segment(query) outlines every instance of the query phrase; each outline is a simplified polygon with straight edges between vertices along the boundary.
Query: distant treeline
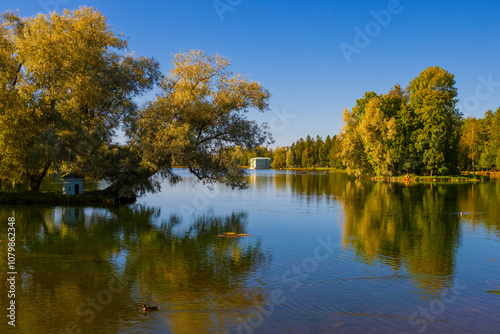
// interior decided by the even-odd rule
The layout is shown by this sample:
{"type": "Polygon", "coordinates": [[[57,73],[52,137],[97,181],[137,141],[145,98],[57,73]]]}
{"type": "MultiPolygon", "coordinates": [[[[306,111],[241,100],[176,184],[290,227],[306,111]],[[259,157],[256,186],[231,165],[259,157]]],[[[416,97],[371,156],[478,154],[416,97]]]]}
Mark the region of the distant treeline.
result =
{"type": "Polygon", "coordinates": [[[341,148],[341,143],[337,134],[332,137],[328,136],[324,139],[318,135],[315,139],[308,135],[305,140],[301,138],[290,146],[284,147],[277,147],[275,150],[264,147],[258,147],[254,150],[245,150],[241,152],[240,166],[250,166],[250,159],[257,157],[268,157],[272,159],[271,167],[275,169],[297,167],[327,167],[343,168],[342,161],[340,156],[341,148]]]}
{"type": "Polygon", "coordinates": [[[329,136],[324,140],[320,136],[302,138],[288,147],[277,147],[274,151],[263,147],[241,152],[240,166],[248,166],[251,158],[259,156],[272,158],[272,168],[299,167],[321,167],[326,166],[345,169],[350,173],[357,175],[391,176],[408,174],[425,175],[448,175],[457,174],[461,171],[486,170],[495,170],[500,168],[500,108],[495,112],[488,110],[482,118],[464,117],[456,107],[457,102],[454,75],[438,67],[430,67],[410,82],[405,90],[396,84],[386,95],[367,91],[351,110],[344,110],[343,117],[344,125],[339,135],[329,136]]]}

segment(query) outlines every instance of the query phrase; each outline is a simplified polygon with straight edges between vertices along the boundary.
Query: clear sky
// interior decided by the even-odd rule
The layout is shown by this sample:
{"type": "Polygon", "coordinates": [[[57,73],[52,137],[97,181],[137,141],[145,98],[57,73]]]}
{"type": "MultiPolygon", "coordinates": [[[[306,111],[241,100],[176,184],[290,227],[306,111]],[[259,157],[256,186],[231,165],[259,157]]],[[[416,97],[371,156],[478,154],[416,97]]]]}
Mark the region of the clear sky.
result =
{"type": "MultiPolygon", "coordinates": [[[[232,60],[232,71],[248,75],[272,92],[271,111],[261,115],[251,113],[250,117],[270,123],[276,142],[274,146],[286,146],[301,137],[336,135],[342,126],[341,115],[343,109],[352,107],[366,90],[385,94],[396,82],[404,87],[428,66],[439,66],[455,75],[461,112],[467,116],[482,117],[488,109],[496,110],[500,105],[500,1],[428,0],[339,1],[325,0],[310,1],[285,0],[222,0],[142,1],[132,0],[110,1],[75,0],[22,0],[24,1],[1,1],[0,10],[19,9],[20,16],[30,16],[54,10],[74,9],[84,5],[93,7],[106,15],[112,28],[130,38],[130,47],[137,55],[153,57],[159,61],[163,72],[169,71],[172,55],[187,49],[201,49],[211,54],[218,53],[232,60]]],[[[145,100],[154,98],[154,94],[149,94],[145,100]]]]}

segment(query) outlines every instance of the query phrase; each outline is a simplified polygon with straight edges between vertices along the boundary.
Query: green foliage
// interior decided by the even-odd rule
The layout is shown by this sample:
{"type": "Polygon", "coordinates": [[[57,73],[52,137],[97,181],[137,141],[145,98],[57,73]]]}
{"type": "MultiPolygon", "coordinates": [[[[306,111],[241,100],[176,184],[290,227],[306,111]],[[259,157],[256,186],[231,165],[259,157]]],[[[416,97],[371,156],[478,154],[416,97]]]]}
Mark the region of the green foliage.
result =
{"type": "MultiPolygon", "coordinates": [[[[332,137],[328,136],[324,141],[319,135],[314,138],[307,136],[305,141],[302,137],[290,146],[285,148],[286,154],[286,167],[300,167],[304,168],[311,167],[316,167],[316,168],[325,166],[341,168],[342,166],[339,155],[340,151],[340,142],[337,135],[332,137]]],[[[274,159],[276,152],[275,150],[273,157],[274,159]]]]}
{"type": "Polygon", "coordinates": [[[453,75],[438,67],[430,67],[421,73],[418,77],[411,81],[407,89],[403,91],[399,85],[394,86],[389,93],[382,95],[367,91],[362,99],[357,100],[351,111],[345,110],[343,115],[344,125],[341,133],[342,139],[341,157],[349,172],[358,175],[396,175],[406,173],[428,174],[432,175],[453,173],[457,171],[458,144],[460,137],[460,123],[461,117],[455,107],[457,94],[453,75]]]}
{"type": "Polygon", "coordinates": [[[91,8],[82,7],[76,10],[24,18],[9,12],[3,14],[0,23],[0,69],[1,73],[0,106],[0,143],[1,177],[12,182],[29,181],[31,190],[38,190],[41,182],[50,168],[66,170],[80,168],[86,161],[95,159],[91,152],[104,145],[110,145],[116,129],[134,113],[135,106],[131,99],[153,87],[159,77],[158,64],[152,59],[137,57],[126,51],[128,42],[122,37],[115,34],[107,24],[104,16],[91,8]]]}
{"type": "Polygon", "coordinates": [[[220,182],[238,188],[246,188],[245,172],[237,166],[241,160],[228,149],[237,147],[254,148],[268,141],[270,135],[265,124],[259,125],[244,116],[252,107],[264,113],[268,108],[270,93],[258,83],[233,74],[229,70],[230,60],[218,55],[211,56],[201,51],[191,51],[175,55],[173,63],[174,67],[162,81],[160,85],[161,92],[154,101],[148,104],[139,112],[137,122],[128,133],[140,148],[144,167],[149,170],[162,171],[162,175],[174,183],[181,179],[172,172],[173,166],[185,166],[199,179],[207,183],[220,182]]]}
{"type": "Polygon", "coordinates": [[[295,154],[293,149],[289,149],[286,154],[286,167],[291,167],[295,165],[295,154]]]}
{"type": "Polygon", "coordinates": [[[483,128],[480,134],[479,156],[480,154],[479,167],[486,170],[492,170],[500,168],[500,127],[500,109],[499,107],[495,113],[490,110],[486,112],[484,118],[478,120],[479,124],[479,127],[483,128]]]}
{"type": "Polygon", "coordinates": [[[273,160],[271,164],[271,168],[278,169],[285,168],[287,164],[286,162],[287,158],[287,153],[285,148],[277,147],[273,152],[273,160]]]}
{"type": "Polygon", "coordinates": [[[352,115],[355,120],[360,120],[365,112],[366,105],[373,99],[375,99],[379,97],[379,95],[372,91],[368,92],[365,92],[363,98],[356,100],[356,104],[353,108],[352,111],[352,115]]]}
{"type": "Polygon", "coordinates": [[[395,139],[396,133],[396,122],[394,117],[388,118],[381,109],[381,104],[379,98],[374,98],[366,105],[365,112],[359,123],[359,133],[364,147],[364,151],[370,164],[376,175],[390,175],[392,171],[393,159],[394,154],[392,153],[391,142],[395,139]]]}
{"type": "Polygon", "coordinates": [[[343,115],[344,126],[341,133],[342,143],[342,147],[341,156],[343,160],[343,163],[346,167],[348,173],[353,174],[357,176],[373,174],[373,169],[369,162],[369,158],[365,152],[364,144],[359,131],[359,120],[360,120],[354,112],[349,112],[349,110],[345,109],[343,115]]]}
{"type": "Polygon", "coordinates": [[[496,160],[496,164],[497,168],[497,170],[500,165],[500,149],[497,154],[496,160]]]}
{"type": "MultiPolygon", "coordinates": [[[[320,168],[324,166],[343,169],[340,154],[342,146],[337,134],[332,137],[328,136],[325,141],[318,135],[314,138],[308,135],[305,140],[301,138],[297,141],[286,147],[277,147],[274,151],[263,146],[259,146],[254,149],[249,148],[242,151],[239,160],[239,166],[243,166],[247,167],[250,159],[256,157],[267,157],[272,159],[271,168],[277,169],[298,167],[301,168],[320,168]]],[[[230,151],[235,152],[236,148],[230,151]]]]}
{"type": "Polygon", "coordinates": [[[113,145],[104,144],[92,153],[93,160],[86,159],[82,161],[78,172],[86,176],[90,179],[106,181],[110,186],[105,190],[119,198],[133,198],[144,195],[149,192],[157,192],[160,188],[160,183],[158,178],[152,176],[158,172],[146,167],[142,164],[142,150],[136,146],[112,144],[113,145]]]}
{"type": "Polygon", "coordinates": [[[474,171],[477,164],[481,155],[481,148],[483,147],[484,135],[485,134],[482,123],[474,117],[474,118],[467,117],[462,123],[461,130],[461,135],[459,144],[460,148],[461,158],[465,160],[465,170],[470,170],[474,171]]]}
{"type": "Polygon", "coordinates": [[[461,116],[456,108],[456,102],[457,90],[454,86],[455,82],[453,75],[439,67],[429,67],[411,82],[408,88],[409,94],[409,106],[414,112],[416,119],[416,128],[414,134],[415,146],[421,158],[419,162],[422,167],[422,172],[432,174],[447,174],[456,172],[457,164],[459,133],[461,116]]]}
{"type": "Polygon", "coordinates": [[[104,180],[111,184],[107,191],[117,196],[130,198],[159,189],[159,181],[152,176],[159,172],[173,183],[181,179],[171,171],[174,165],[185,165],[200,179],[207,182],[222,182],[234,187],[245,188],[244,173],[237,164],[248,162],[242,149],[254,149],[266,142],[270,136],[266,125],[258,125],[244,116],[251,109],[267,111],[270,93],[258,83],[229,72],[229,60],[218,55],[210,56],[200,51],[192,51],[175,55],[173,69],[160,81],[159,64],[153,59],[135,56],[127,51],[128,41],[120,35],[115,34],[102,14],[91,8],[83,7],[76,10],[24,18],[10,12],[2,14],[0,25],[0,180],[13,186],[20,182],[29,182],[31,190],[38,190],[45,175],[51,169],[62,173],[72,170],[85,175],[87,179],[104,180]],[[140,111],[132,100],[136,97],[159,84],[162,93],[140,111]],[[125,130],[128,141],[124,146],[113,143],[116,130],[121,127],[125,130]]]}

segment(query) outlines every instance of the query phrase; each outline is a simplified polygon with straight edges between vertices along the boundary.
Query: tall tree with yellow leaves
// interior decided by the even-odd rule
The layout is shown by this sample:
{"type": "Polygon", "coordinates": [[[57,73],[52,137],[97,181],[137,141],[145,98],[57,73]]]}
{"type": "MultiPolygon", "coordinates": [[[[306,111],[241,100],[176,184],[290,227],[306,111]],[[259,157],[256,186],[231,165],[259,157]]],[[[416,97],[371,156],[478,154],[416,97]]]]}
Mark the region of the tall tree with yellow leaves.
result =
{"type": "MultiPolygon", "coordinates": [[[[151,88],[159,78],[158,64],[153,59],[137,57],[126,51],[128,42],[121,36],[116,34],[106,22],[106,17],[91,8],[82,7],[76,10],[24,18],[10,12],[2,14],[0,25],[0,159],[4,167],[1,175],[14,181],[28,180],[30,190],[38,190],[43,179],[50,168],[73,167],[78,168],[96,157],[92,154],[101,148],[111,144],[116,130],[125,120],[132,116],[136,107],[131,99],[151,88]]],[[[96,178],[103,176],[96,172],[96,178]]]]}
{"type": "Polygon", "coordinates": [[[259,83],[229,71],[230,60],[218,55],[209,55],[202,51],[191,50],[174,56],[173,68],[160,84],[161,93],[155,99],[139,112],[136,125],[129,129],[128,133],[134,144],[141,148],[144,166],[152,170],[161,171],[162,175],[174,183],[181,179],[171,168],[176,165],[186,166],[196,177],[206,183],[220,182],[235,188],[243,188],[247,186],[244,170],[238,167],[239,160],[226,148],[240,146],[245,149],[254,148],[265,143],[271,143],[271,137],[266,124],[259,125],[255,121],[247,119],[246,114],[249,110],[254,109],[264,112],[268,109],[271,94],[259,83]]]}

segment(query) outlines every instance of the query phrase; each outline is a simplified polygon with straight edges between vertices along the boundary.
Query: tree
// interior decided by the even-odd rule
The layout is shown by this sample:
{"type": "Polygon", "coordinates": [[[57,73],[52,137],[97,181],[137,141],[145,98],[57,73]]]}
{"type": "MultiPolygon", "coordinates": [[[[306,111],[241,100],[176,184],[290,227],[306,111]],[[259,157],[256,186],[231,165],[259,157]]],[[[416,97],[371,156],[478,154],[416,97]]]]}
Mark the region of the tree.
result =
{"type": "Polygon", "coordinates": [[[412,143],[412,135],[414,131],[414,125],[415,120],[414,115],[408,108],[408,96],[407,92],[403,90],[399,84],[396,84],[387,94],[380,96],[380,100],[379,107],[383,114],[386,120],[394,120],[396,124],[396,133],[393,139],[384,141],[389,151],[391,160],[390,173],[392,175],[404,173],[408,173],[411,169],[414,159],[414,149],[412,143]]]}
{"type": "Polygon", "coordinates": [[[373,99],[379,97],[379,95],[372,91],[368,91],[370,92],[365,92],[364,96],[360,99],[356,100],[356,104],[352,109],[352,116],[355,120],[359,120],[362,116],[364,114],[366,105],[373,99]]]}
{"type": "Polygon", "coordinates": [[[342,143],[338,136],[334,135],[332,138],[331,142],[330,149],[328,156],[328,163],[330,167],[339,168],[343,168],[342,160],[341,156],[342,150],[342,143]]]}
{"type": "Polygon", "coordinates": [[[361,135],[360,122],[364,118],[367,106],[371,101],[379,98],[379,95],[372,91],[368,92],[365,92],[363,98],[356,100],[356,105],[352,108],[352,112],[346,109],[343,112],[343,121],[344,125],[341,131],[340,136],[342,140],[342,149],[339,154],[343,163],[347,168],[348,173],[352,173],[358,176],[365,174],[369,175],[373,173],[373,168],[370,163],[370,157],[366,154],[364,141],[361,135]]]}
{"type": "Polygon", "coordinates": [[[461,134],[460,145],[461,151],[463,151],[466,157],[472,166],[472,170],[475,171],[475,167],[480,157],[480,151],[482,144],[483,139],[482,137],[483,131],[481,123],[475,118],[468,117],[463,121],[461,129],[461,134]]]}
{"type": "Polygon", "coordinates": [[[273,150],[268,148],[269,147],[261,146],[257,146],[254,150],[257,157],[263,157],[272,158],[273,156],[273,150]]]}
{"type": "Polygon", "coordinates": [[[160,190],[160,182],[157,178],[152,177],[156,172],[143,166],[141,155],[141,150],[135,145],[104,144],[92,151],[91,155],[92,159],[86,159],[80,162],[82,164],[79,170],[89,179],[106,181],[109,185],[105,190],[117,198],[128,199],[134,199],[138,196],[141,196],[148,192],[154,192],[160,190]]]}
{"type": "Polygon", "coordinates": [[[307,146],[302,152],[301,159],[301,167],[303,167],[307,168],[308,166],[309,154],[307,146]]]}
{"type": "Polygon", "coordinates": [[[309,167],[313,165],[314,161],[314,139],[312,139],[310,135],[308,135],[305,142],[304,143],[304,148],[302,152],[301,159],[301,163],[302,167],[309,167]]]}
{"type": "Polygon", "coordinates": [[[274,151],[273,157],[273,161],[271,165],[272,168],[277,169],[285,168],[286,166],[286,159],[287,153],[285,148],[277,147],[274,151]]]}
{"type": "Polygon", "coordinates": [[[500,129],[500,108],[498,108],[496,112],[487,111],[484,118],[480,122],[483,128],[484,132],[483,134],[484,138],[482,150],[480,158],[480,167],[486,169],[492,169],[495,165],[497,169],[500,168],[500,164],[498,162],[498,156],[500,149],[500,131],[497,130],[500,129]]]}
{"type": "Polygon", "coordinates": [[[314,155],[313,164],[316,165],[323,166],[320,156],[320,154],[324,145],[324,142],[321,136],[317,135],[314,144],[314,155]]]}
{"type": "Polygon", "coordinates": [[[431,176],[437,173],[442,174],[455,172],[457,168],[459,129],[461,116],[456,108],[457,89],[453,86],[455,85],[454,75],[439,67],[429,67],[412,80],[408,88],[409,94],[409,106],[413,111],[418,122],[415,132],[415,145],[421,157],[421,162],[425,171],[429,172],[431,176]]]}
{"type": "Polygon", "coordinates": [[[340,155],[348,171],[357,175],[367,174],[392,175],[404,172],[439,174],[451,173],[457,171],[458,149],[461,115],[455,107],[457,94],[453,75],[438,67],[429,67],[411,82],[404,92],[399,85],[395,85],[388,94],[380,95],[373,92],[366,92],[362,99],[358,99],[351,111],[345,110],[343,114],[344,126],[341,132],[342,148],[340,155]]]}
{"type": "Polygon", "coordinates": [[[331,137],[328,135],[325,140],[323,144],[321,146],[319,150],[319,160],[321,165],[324,166],[329,165],[328,156],[331,149],[332,144],[331,137]]]}
{"type": "Polygon", "coordinates": [[[500,167],[500,148],[497,154],[496,161],[495,160],[497,169],[500,167]]]}
{"type": "Polygon", "coordinates": [[[246,151],[240,146],[236,146],[235,151],[237,151],[239,158],[239,166],[249,166],[249,160],[247,156],[244,151],[246,151]]]}
{"type": "MultiPolygon", "coordinates": [[[[131,99],[151,88],[159,78],[158,64],[153,59],[137,57],[126,51],[128,43],[124,38],[115,34],[107,24],[105,16],[91,8],[82,7],[76,10],[24,18],[9,12],[3,14],[1,19],[0,56],[1,85],[0,98],[0,162],[9,169],[2,169],[2,175],[14,181],[29,180],[30,190],[38,190],[43,179],[50,168],[65,170],[73,168],[79,171],[90,161],[95,161],[94,153],[112,144],[114,134],[119,125],[132,116],[136,106],[131,99]]],[[[99,168],[88,172],[100,179],[99,168]]]]}
{"type": "Polygon", "coordinates": [[[302,163],[302,158],[303,152],[305,148],[305,143],[302,137],[295,143],[295,161],[297,165],[303,166],[302,163]]]}
{"type": "Polygon", "coordinates": [[[344,125],[340,134],[342,142],[342,149],[340,153],[343,163],[346,167],[348,173],[358,176],[372,174],[373,169],[369,162],[368,158],[365,152],[364,144],[359,132],[359,120],[358,115],[360,114],[345,109],[343,113],[343,119],[344,125]]]}
{"type": "Polygon", "coordinates": [[[386,117],[380,107],[381,102],[381,98],[374,98],[366,105],[364,114],[359,123],[359,135],[363,143],[364,151],[370,164],[376,175],[391,175],[393,170],[394,159],[394,155],[391,143],[396,138],[396,122],[394,117],[386,117]]]}
{"type": "Polygon", "coordinates": [[[146,105],[138,114],[138,121],[128,132],[133,139],[133,143],[140,147],[144,166],[155,171],[159,171],[172,182],[177,182],[180,178],[173,173],[172,166],[177,165],[186,166],[196,177],[206,183],[219,182],[238,188],[246,188],[245,174],[227,148],[239,145],[244,148],[254,148],[265,143],[271,143],[266,124],[259,125],[245,117],[245,113],[254,108],[262,112],[268,109],[270,93],[258,83],[233,74],[229,71],[230,61],[220,55],[211,56],[201,51],[191,51],[174,55],[173,68],[160,84],[161,92],[154,101],[146,105]]]}
{"type": "Polygon", "coordinates": [[[407,105],[406,98],[396,120],[397,124],[397,136],[395,142],[394,142],[397,155],[398,155],[398,167],[399,173],[415,173],[419,171],[422,163],[416,145],[415,134],[418,127],[418,120],[415,115],[415,112],[407,105]]]}
{"type": "Polygon", "coordinates": [[[292,147],[287,151],[286,158],[286,166],[289,167],[293,167],[295,164],[295,156],[293,147],[292,147]]]}

